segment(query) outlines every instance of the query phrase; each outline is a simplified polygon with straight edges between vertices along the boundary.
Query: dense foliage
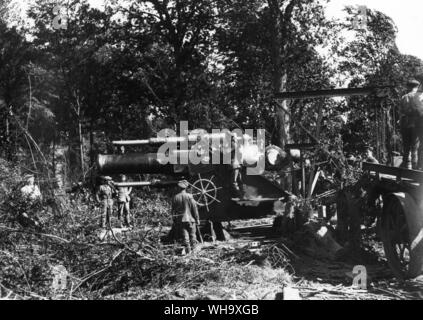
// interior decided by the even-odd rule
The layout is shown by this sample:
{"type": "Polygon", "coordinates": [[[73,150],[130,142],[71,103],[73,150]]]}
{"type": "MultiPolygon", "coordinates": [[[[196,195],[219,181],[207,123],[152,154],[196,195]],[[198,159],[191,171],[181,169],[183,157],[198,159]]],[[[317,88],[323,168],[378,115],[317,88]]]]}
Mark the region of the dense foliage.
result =
{"type": "Polygon", "coordinates": [[[163,0],[113,1],[101,10],[92,8],[87,0],[71,1],[61,6],[67,28],[54,28],[56,0],[37,0],[30,3],[27,15],[30,22],[24,24],[14,23],[13,7],[7,7],[8,0],[2,2],[0,73],[1,154],[10,160],[18,161],[36,171],[52,170],[59,161],[65,159],[68,179],[75,181],[87,177],[93,167],[96,153],[111,150],[107,142],[117,138],[142,138],[152,136],[161,129],[178,125],[179,121],[189,119],[191,128],[266,128],[268,140],[278,144],[308,140],[307,135],[295,124],[299,122],[315,132],[320,110],[323,122],[319,137],[330,145],[338,137],[349,142],[345,145],[351,153],[354,148],[376,143],[372,133],[377,119],[373,106],[380,103],[373,98],[302,100],[284,103],[293,116],[282,113],[272,97],[275,91],[311,90],[343,86],[382,85],[395,85],[399,90],[390,97],[389,105],[395,105],[403,91],[404,80],[411,76],[418,77],[423,65],[418,58],[402,55],[395,46],[396,28],[391,19],[379,12],[369,10],[365,29],[354,29],[355,8],[346,8],[346,20],[329,20],[323,12],[326,1],[284,0],[252,1],[222,1],[208,0],[183,2],[163,0]],[[338,119],[346,114],[349,118],[346,127],[338,119]]]}

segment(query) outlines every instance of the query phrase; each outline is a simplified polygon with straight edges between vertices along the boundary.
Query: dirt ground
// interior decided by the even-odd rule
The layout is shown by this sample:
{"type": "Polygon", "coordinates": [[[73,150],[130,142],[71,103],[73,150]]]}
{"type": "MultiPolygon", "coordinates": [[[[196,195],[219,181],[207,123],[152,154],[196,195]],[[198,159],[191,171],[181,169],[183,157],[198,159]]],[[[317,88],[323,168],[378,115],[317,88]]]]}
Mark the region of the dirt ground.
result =
{"type": "Polygon", "coordinates": [[[384,257],[382,245],[370,232],[364,235],[364,247],[359,258],[355,257],[341,261],[313,256],[288,248],[272,228],[273,217],[259,220],[233,221],[228,227],[233,238],[226,242],[207,242],[199,246],[197,250],[189,255],[176,257],[181,263],[200,263],[202,267],[200,272],[187,275],[175,284],[157,288],[133,288],[127,292],[117,295],[106,297],[106,299],[142,299],[213,300],[219,299],[230,300],[268,300],[283,299],[283,292],[286,287],[297,289],[302,300],[386,300],[423,299],[423,278],[405,282],[398,282],[392,275],[384,257]],[[367,272],[367,290],[359,289],[353,286],[353,268],[357,265],[364,265],[367,272]]]}

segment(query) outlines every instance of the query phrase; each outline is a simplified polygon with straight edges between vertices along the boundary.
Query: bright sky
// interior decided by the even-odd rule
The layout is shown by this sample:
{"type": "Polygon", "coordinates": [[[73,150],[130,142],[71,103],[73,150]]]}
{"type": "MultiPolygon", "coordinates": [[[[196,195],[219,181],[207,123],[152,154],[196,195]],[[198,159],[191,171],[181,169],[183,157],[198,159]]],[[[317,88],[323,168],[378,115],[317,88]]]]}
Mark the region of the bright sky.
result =
{"type": "Polygon", "coordinates": [[[374,9],[380,11],[389,16],[393,19],[398,28],[397,44],[402,54],[410,54],[423,59],[423,39],[421,40],[419,35],[422,30],[423,32],[423,0],[331,0],[328,6],[327,11],[328,15],[336,17],[341,16],[342,8],[347,5],[363,5],[370,9],[374,9]]]}

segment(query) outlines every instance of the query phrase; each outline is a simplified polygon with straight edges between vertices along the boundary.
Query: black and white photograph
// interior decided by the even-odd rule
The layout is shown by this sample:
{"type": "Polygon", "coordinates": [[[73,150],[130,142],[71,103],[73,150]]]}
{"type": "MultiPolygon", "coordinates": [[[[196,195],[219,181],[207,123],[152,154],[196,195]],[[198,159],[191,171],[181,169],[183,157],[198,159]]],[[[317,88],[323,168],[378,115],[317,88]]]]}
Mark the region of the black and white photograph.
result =
{"type": "Polygon", "coordinates": [[[423,37],[422,0],[0,0],[0,300],[122,301],[161,302],[154,311],[158,318],[178,319],[238,316],[259,319],[272,317],[263,301],[275,301],[279,314],[284,301],[327,300],[423,300],[423,37]]]}

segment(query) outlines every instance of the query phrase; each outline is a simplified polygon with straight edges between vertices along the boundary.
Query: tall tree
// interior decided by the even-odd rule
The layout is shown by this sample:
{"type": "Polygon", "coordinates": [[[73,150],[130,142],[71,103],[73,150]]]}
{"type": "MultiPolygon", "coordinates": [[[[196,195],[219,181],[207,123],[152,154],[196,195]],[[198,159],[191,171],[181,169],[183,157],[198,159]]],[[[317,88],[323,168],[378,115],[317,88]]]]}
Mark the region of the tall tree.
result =
{"type": "Polygon", "coordinates": [[[28,98],[27,92],[28,84],[28,68],[32,54],[32,50],[29,44],[22,35],[17,32],[14,28],[10,29],[4,22],[0,22],[0,110],[1,118],[0,141],[2,141],[2,152],[6,153],[7,159],[17,152],[11,148],[16,145],[16,134],[12,135],[13,128],[13,124],[10,117],[10,111],[19,115],[26,114],[23,110],[24,105],[28,98]]]}
{"type": "Polygon", "coordinates": [[[292,120],[289,114],[297,112],[292,104],[287,101],[282,101],[279,105],[275,105],[272,98],[274,93],[289,90],[304,89],[304,79],[313,79],[317,82],[307,81],[308,88],[321,88],[329,79],[328,69],[315,50],[316,46],[323,45],[331,29],[331,23],[325,18],[323,5],[320,1],[305,1],[295,0],[289,1],[277,0],[264,2],[260,1],[254,1],[246,3],[242,1],[235,1],[223,7],[223,22],[219,30],[221,52],[227,57],[226,61],[232,61],[226,65],[233,82],[237,83],[236,89],[247,98],[245,102],[259,101],[260,107],[268,113],[276,114],[277,123],[274,132],[274,142],[282,146],[291,140],[290,124],[292,120]]]}

